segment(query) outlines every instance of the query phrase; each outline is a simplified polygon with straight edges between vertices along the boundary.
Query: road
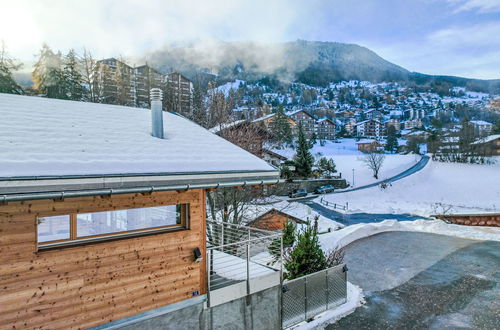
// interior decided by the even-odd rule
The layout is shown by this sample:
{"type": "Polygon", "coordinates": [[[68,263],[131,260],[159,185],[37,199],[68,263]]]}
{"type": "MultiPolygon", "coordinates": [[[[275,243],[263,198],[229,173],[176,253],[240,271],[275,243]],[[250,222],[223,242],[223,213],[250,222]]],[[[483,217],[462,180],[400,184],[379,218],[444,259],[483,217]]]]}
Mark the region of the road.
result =
{"type": "Polygon", "coordinates": [[[424,218],[420,216],[415,216],[408,214],[378,214],[362,213],[344,214],[325,207],[322,205],[311,200],[303,200],[298,202],[305,204],[318,213],[323,216],[330,219],[342,224],[346,226],[361,223],[368,223],[379,222],[383,221],[387,219],[394,219],[400,221],[410,221],[424,218]]]}
{"type": "MultiPolygon", "coordinates": [[[[390,178],[385,179],[374,183],[353,188],[342,190],[338,190],[327,194],[336,194],[370,188],[377,186],[383,183],[388,183],[396,181],[402,179],[419,171],[424,168],[427,164],[430,158],[429,156],[424,155],[416,164],[404,171],[390,178]]],[[[288,202],[299,202],[304,201],[311,200],[319,196],[317,195],[311,195],[306,197],[300,198],[289,199],[288,202]]]]}
{"type": "Polygon", "coordinates": [[[392,232],[379,234],[354,242],[346,247],[344,260],[349,268],[348,276],[350,281],[364,289],[366,304],[336,323],[328,326],[328,330],[345,329],[498,329],[500,324],[500,276],[498,272],[500,265],[500,242],[481,242],[427,233],[392,232]]]}
{"type": "Polygon", "coordinates": [[[429,156],[424,155],[417,163],[408,169],[390,178],[370,184],[358,187],[333,192],[332,194],[359,190],[377,186],[383,183],[388,183],[396,181],[402,179],[419,171],[424,168],[427,164],[429,160],[429,156]]]}

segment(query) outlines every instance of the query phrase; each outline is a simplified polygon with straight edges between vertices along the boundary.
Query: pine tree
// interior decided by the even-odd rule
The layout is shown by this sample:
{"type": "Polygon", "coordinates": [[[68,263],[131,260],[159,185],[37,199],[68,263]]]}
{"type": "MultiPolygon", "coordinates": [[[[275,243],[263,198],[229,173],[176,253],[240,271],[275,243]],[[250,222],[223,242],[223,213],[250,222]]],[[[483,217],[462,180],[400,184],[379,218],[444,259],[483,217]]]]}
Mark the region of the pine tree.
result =
{"type": "Polygon", "coordinates": [[[319,244],[318,235],[318,218],[316,217],[312,226],[309,222],[296,237],[296,243],[290,252],[285,255],[285,262],[284,266],[287,272],[286,275],[287,279],[292,279],[307,275],[327,268],[328,266],[327,259],[319,244]]]}
{"type": "Polygon", "coordinates": [[[310,143],[306,139],[301,123],[299,123],[298,128],[298,140],[295,159],[294,158],[296,169],[296,171],[299,176],[306,178],[310,177],[312,171],[312,167],[314,163],[314,159],[312,155],[309,150],[311,147],[310,143]]]}
{"type": "Polygon", "coordinates": [[[282,106],[279,106],[275,113],[275,114],[270,124],[269,128],[271,132],[273,139],[280,147],[291,142],[292,138],[292,133],[290,124],[289,119],[286,115],[282,106]]]}
{"type": "Polygon", "coordinates": [[[336,170],[336,166],[332,158],[329,159],[325,157],[321,157],[317,163],[317,167],[321,175],[326,176],[328,177],[337,172],[336,170]]]}
{"type": "Polygon", "coordinates": [[[397,151],[398,147],[398,142],[395,128],[393,125],[389,125],[387,129],[387,136],[385,148],[386,151],[393,152],[397,151]]]}
{"type": "Polygon", "coordinates": [[[0,50],[0,93],[20,94],[24,93],[23,92],[22,88],[17,84],[12,75],[12,71],[18,70],[22,66],[19,64],[17,64],[15,60],[8,55],[6,48],[3,42],[2,42],[0,50]]]}
{"type": "Polygon", "coordinates": [[[67,95],[68,99],[75,100],[82,100],[86,91],[83,85],[83,77],[80,71],[79,65],[79,61],[75,52],[72,48],[65,57],[64,62],[64,75],[65,91],[67,95]]]}

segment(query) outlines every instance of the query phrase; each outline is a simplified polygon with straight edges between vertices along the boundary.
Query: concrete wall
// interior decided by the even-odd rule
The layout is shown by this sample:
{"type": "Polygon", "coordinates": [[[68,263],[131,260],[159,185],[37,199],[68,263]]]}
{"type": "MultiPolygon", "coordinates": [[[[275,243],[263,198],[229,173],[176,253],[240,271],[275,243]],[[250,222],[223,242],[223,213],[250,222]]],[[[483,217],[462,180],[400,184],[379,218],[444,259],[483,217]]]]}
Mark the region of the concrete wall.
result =
{"type": "Polygon", "coordinates": [[[276,286],[211,308],[205,308],[205,297],[192,298],[180,303],[171,305],[97,327],[96,330],[108,329],[145,330],[167,330],[188,329],[192,330],[241,329],[267,329],[272,330],[281,328],[281,315],[280,286],[276,286]]]}

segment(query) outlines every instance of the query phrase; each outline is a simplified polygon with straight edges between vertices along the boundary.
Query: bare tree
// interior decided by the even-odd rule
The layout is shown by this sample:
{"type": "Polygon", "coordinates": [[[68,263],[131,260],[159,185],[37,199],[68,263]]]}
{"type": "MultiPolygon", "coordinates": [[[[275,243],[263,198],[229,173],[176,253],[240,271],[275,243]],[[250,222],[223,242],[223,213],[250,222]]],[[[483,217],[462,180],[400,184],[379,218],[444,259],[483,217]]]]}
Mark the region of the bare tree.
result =
{"type": "Polygon", "coordinates": [[[82,68],[82,74],[84,83],[87,87],[88,93],[88,97],[90,102],[98,102],[97,96],[99,95],[98,86],[95,80],[96,70],[96,62],[93,57],[90,51],[84,48],[83,56],[81,60],[82,68]]]}
{"type": "Polygon", "coordinates": [[[361,159],[365,165],[367,167],[372,170],[373,175],[375,179],[378,179],[378,175],[381,168],[383,164],[385,159],[385,155],[382,153],[376,153],[372,152],[364,155],[361,159]]]}

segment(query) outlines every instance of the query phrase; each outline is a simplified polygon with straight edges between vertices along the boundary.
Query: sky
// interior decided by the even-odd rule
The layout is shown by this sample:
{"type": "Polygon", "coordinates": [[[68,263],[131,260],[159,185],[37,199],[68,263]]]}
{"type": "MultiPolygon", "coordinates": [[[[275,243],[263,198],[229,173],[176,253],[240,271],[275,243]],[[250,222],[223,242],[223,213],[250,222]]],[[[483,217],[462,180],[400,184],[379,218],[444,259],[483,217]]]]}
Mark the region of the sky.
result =
{"type": "Polygon", "coordinates": [[[181,0],[77,0],[0,0],[0,40],[3,40],[10,54],[22,61],[31,62],[44,42],[54,49],[59,49],[64,53],[74,47],[79,53],[85,47],[93,52],[95,57],[139,56],[166,46],[179,45],[206,40],[282,42],[300,39],[354,43],[367,47],[386,59],[409,70],[430,74],[443,74],[485,79],[500,79],[500,0],[288,0],[181,0]]]}

